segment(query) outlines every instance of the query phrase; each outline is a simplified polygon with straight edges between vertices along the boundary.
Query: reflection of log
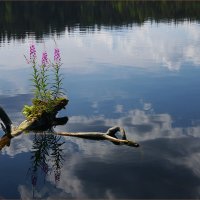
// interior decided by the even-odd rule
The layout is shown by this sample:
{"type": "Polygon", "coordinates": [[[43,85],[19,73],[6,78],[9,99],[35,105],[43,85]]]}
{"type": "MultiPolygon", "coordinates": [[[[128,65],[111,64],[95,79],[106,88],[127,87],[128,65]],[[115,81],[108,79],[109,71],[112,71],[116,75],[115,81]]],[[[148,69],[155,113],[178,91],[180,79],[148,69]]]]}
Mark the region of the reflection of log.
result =
{"type": "Polygon", "coordinates": [[[0,140],[0,150],[6,146],[9,146],[10,144],[10,140],[12,139],[6,136],[3,136],[0,140]]]}
{"type": "MultiPolygon", "coordinates": [[[[117,145],[119,145],[123,144],[129,146],[135,147],[139,147],[139,144],[133,141],[129,140],[127,140],[125,132],[123,128],[119,127],[111,127],[106,133],[96,132],[79,132],[75,133],[67,132],[53,132],[49,134],[54,134],[62,136],[66,136],[77,137],[86,139],[99,140],[107,140],[117,145]],[[122,137],[122,139],[117,138],[116,135],[117,132],[119,132],[123,134],[122,137]]],[[[32,129],[33,124],[37,123],[38,121],[38,119],[34,119],[30,121],[24,120],[18,127],[12,128],[11,132],[9,134],[5,129],[4,131],[6,134],[0,138],[0,151],[3,147],[11,145],[10,144],[11,138],[15,137],[19,135],[25,131],[31,131],[32,129]]],[[[61,120],[61,125],[63,125],[63,120],[61,120]]],[[[52,127],[47,127],[47,131],[50,128],[52,127]]],[[[66,116],[66,123],[68,119],[66,116]]],[[[65,118],[60,118],[63,119],[65,118]]],[[[57,122],[59,121],[58,119],[57,122]]]]}

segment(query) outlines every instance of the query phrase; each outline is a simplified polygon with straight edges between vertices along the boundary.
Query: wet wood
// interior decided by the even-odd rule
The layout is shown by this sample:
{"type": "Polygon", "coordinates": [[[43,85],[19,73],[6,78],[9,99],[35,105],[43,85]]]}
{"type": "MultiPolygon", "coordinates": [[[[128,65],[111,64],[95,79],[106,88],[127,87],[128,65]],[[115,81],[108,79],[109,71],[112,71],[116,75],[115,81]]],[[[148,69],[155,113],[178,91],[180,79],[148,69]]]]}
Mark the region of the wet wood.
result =
{"type": "MultiPolygon", "coordinates": [[[[133,147],[139,147],[139,145],[137,142],[130,140],[127,139],[125,131],[122,127],[114,126],[116,127],[109,128],[107,132],[106,133],[100,132],[53,132],[55,131],[48,133],[62,136],[67,137],[76,137],[85,139],[98,140],[106,140],[111,142],[116,145],[125,145],[133,147]],[[117,138],[116,134],[118,133],[118,132],[122,134],[122,138],[121,139],[117,138]]],[[[0,138],[0,150],[6,146],[9,146],[12,138],[16,137],[26,131],[30,132],[31,130],[32,125],[38,121],[38,119],[34,119],[29,121],[27,120],[23,121],[18,127],[12,127],[10,133],[9,133],[4,130],[5,134],[5,135],[0,138]]]]}
{"type": "Polygon", "coordinates": [[[135,147],[139,147],[139,144],[137,142],[130,140],[127,139],[126,136],[125,132],[123,128],[119,127],[116,126],[116,127],[109,128],[107,132],[106,133],[98,132],[75,132],[77,133],[71,132],[58,132],[55,134],[62,136],[66,136],[77,137],[85,139],[98,140],[106,140],[111,142],[117,145],[125,145],[135,147]],[[116,135],[117,132],[119,132],[123,134],[122,137],[122,139],[117,138],[116,135]]]}

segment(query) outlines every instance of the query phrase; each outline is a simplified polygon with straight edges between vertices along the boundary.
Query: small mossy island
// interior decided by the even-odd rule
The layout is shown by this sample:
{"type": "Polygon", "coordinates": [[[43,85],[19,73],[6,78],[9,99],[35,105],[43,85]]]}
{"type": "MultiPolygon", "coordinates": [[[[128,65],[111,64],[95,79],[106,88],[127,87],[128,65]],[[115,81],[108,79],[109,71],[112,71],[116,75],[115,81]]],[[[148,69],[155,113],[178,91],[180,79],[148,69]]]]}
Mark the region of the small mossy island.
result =
{"type": "Polygon", "coordinates": [[[32,104],[31,106],[25,105],[22,112],[26,118],[28,120],[37,119],[41,117],[45,114],[50,115],[50,114],[55,112],[55,108],[61,108],[65,106],[68,100],[67,99],[63,97],[60,97],[53,100],[44,101],[37,99],[33,98],[32,100],[32,104]]]}
{"type": "Polygon", "coordinates": [[[31,43],[30,48],[30,57],[28,58],[25,56],[27,63],[30,64],[33,70],[32,76],[33,92],[32,105],[24,105],[22,112],[26,119],[17,127],[13,127],[10,119],[2,107],[0,107],[0,116],[2,129],[5,133],[0,139],[0,149],[10,145],[11,139],[23,133],[23,132],[27,133],[31,131],[39,134],[43,133],[51,135],[62,136],[66,136],[77,137],[86,139],[99,140],[106,140],[111,142],[117,145],[125,145],[133,147],[139,147],[139,143],[127,139],[125,131],[122,127],[116,126],[108,129],[107,133],[97,132],[58,132],[54,131],[53,127],[60,125],[65,125],[68,120],[68,116],[61,117],[57,117],[58,112],[66,107],[69,101],[64,92],[64,90],[62,87],[62,83],[63,77],[60,71],[62,63],[61,62],[60,52],[57,46],[54,50],[54,62],[51,62],[48,58],[47,52],[45,50],[42,54],[42,60],[38,65],[35,45],[31,43]],[[119,132],[123,135],[121,139],[116,137],[116,132],[119,132]]]}

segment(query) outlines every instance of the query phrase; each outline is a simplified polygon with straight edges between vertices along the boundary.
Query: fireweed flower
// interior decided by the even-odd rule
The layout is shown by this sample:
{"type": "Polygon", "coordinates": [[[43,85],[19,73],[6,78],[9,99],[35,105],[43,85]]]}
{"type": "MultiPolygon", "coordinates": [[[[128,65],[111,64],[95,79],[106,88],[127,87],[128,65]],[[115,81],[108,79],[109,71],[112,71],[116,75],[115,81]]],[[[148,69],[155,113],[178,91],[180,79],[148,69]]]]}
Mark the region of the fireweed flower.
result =
{"type": "Polygon", "coordinates": [[[60,50],[57,48],[55,48],[54,51],[54,60],[56,64],[59,64],[61,60],[60,54],[60,50]]]}
{"type": "Polygon", "coordinates": [[[42,65],[44,66],[48,65],[48,59],[47,52],[46,51],[42,53],[42,65]]]}
{"type": "Polygon", "coordinates": [[[30,62],[35,62],[36,58],[36,49],[34,44],[33,44],[31,45],[30,46],[30,62]]]}

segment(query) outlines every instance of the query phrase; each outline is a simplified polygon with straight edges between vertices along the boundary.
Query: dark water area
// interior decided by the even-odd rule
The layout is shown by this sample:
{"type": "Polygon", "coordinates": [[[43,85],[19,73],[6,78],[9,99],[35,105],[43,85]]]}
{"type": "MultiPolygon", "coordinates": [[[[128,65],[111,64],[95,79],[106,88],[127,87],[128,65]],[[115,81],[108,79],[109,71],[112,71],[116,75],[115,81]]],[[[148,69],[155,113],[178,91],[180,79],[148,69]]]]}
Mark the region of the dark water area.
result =
{"type": "MultiPolygon", "coordinates": [[[[200,96],[200,33],[200,2],[196,1],[119,1],[41,2],[9,2],[0,2],[0,106],[4,108],[16,127],[25,119],[21,112],[25,104],[30,105],[33,97],[31,82],[32,69],[26,62],[24,55],[29,56],[29,44],[34,43],[36,47],[39,63],[42,51],[46,50],[50,59],[53,59],[53,50],[55,46],[55,41],[61,52],[63,81],[63,87],[69,100],[66,110],[60,111],[59,116],[68,116],[70,121],[64,126],[56,127],[56,131],[67,131],[76,132],[83,131],[106,132],[109,127],[116,126],[124,127],[128,138],[136,141],[140,144],[139,148],[115,145],[107,141],[97,141],[68,137],[53,137],[46,135],[23,134],[12,139],[10,146],[2,149],[0,156],[0,198],[5,199],[30,199],[34,198],[63,199],[70,199],[77,198],[94,199],[98,198],[111,199],[198,199],[200,195],[200,96]],[[34,159],[39,155],[44,159],[41,166],[34,168],[34,159]],[[49,144],[55,154],[45,155],[45,141],[49,144]],[[63,150],[55,152],[55,148],[63,150]]],[[[4,132],[0,130],[1,137],[4,132]]]]}
{"type": "Polygon", "coordinates": [[[46,1],[25,1],[21,2],[10,1],[6,2],[0,2],[0,33],[2,42],[5,40],[11,40],[12,38],[23,39],[27,36],[32,34],[39,40],[46,36],[50,36],[54,34],[60,35],[65,32],[66,28],[70,32],[74,32],[78,28],[81,33],[94,32],[96,29],[100,31],[103,25],[110,29],[121,29],[122,26],[128,26],[132,27],[136,25],[142,26],[147,20],[156,23],[163,22],[168,23],[172,22],[176,23],[180,23],[184,21],[199,21],[200,17],[199,11],[200,7],[200,3],[197,1],[122,1],[78,1],[74,2],[56,1],[50,2],[46,1]]]}

